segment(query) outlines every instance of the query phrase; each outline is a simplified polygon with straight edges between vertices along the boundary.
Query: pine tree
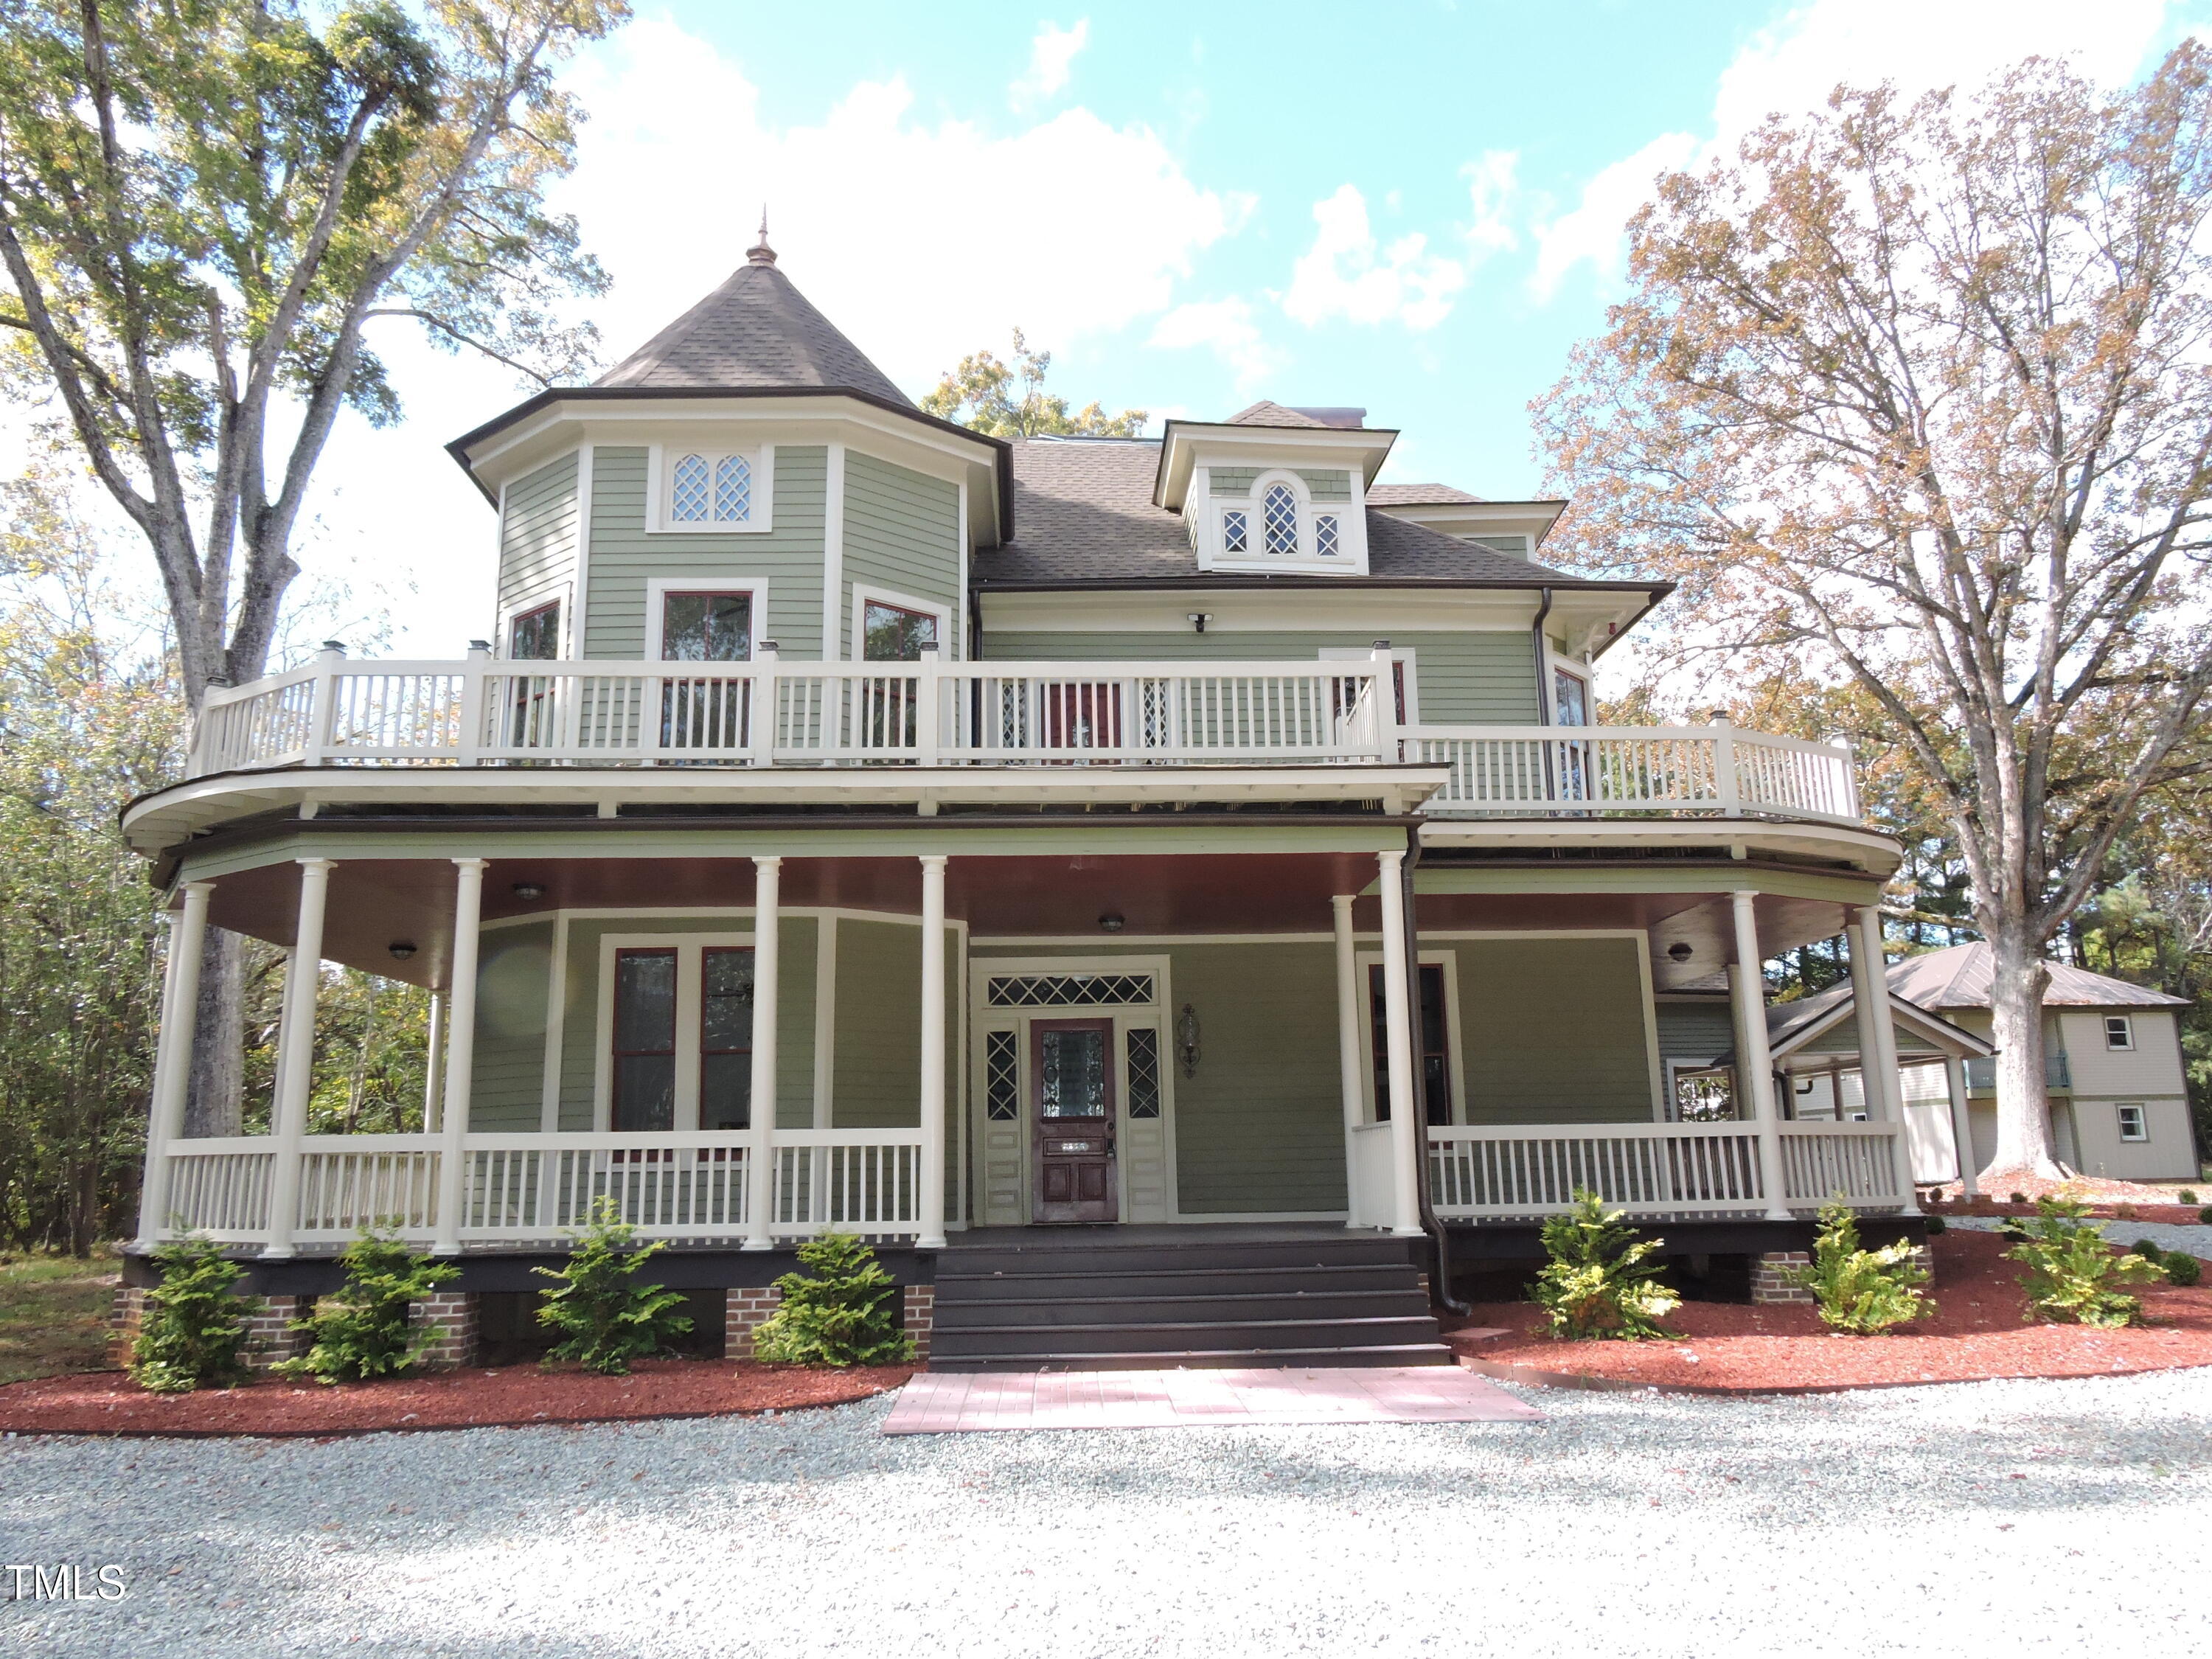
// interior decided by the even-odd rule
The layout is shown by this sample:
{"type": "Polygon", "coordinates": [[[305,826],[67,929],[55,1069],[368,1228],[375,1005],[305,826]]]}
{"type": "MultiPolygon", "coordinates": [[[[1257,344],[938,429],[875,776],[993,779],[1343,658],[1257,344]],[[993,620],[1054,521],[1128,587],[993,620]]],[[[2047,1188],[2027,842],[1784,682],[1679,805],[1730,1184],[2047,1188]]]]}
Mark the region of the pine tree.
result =
{"type": "Polygon", "coordinates": [[[621,1221],[612,1200],[604,1195],[595,1202],[588,1225],[575,1239],[568,1264],[558,1269],[538,1267],[533,1271],[558,1281],[558,1288],[547,1292],[538,1316],[541,1322],[566,1334],[550,1357],[575,1360],[588,1370],[608,1375],[627,1374],[631,1359],[652,1355],[691,1328],[690,1318],[673,1312],[684,1298],[659,1284],[638,1284],[635,1276],[644,1263],[665,1246],[657,1241],[636,1251],[628,1248],[635,1229],[621,1221]]]}
{"type": "Polygon", "coordinates": [[[162,1276],[160,1284],[149,1290],[129,1371],[140,1386],[152,1392],[185,1393],[209,1385],[228,1386],[244,1379],[247,1372],[241,1356],[246,1334],[246,1302],[232,1288],[244,1271],[239,1264],[222,1256],[214,1242],[197,1234],[188,1234],[156,1249],[152,1259],[162,1276]]]}
{"type": "Polygon", "coordinates": [[[775,1281],[783,1298],[778,1311],[758,1328],[754,1340],[757,1358],[775,1363],[836,1366],[909,1364],[915,1355],[912,1339],[895,1327],[890,1304],[898,1288],[863,1239],[850,1234],[824,1232],[800,1246],[799,1262],[815,1275],[786,1274],[775,1281]]]}

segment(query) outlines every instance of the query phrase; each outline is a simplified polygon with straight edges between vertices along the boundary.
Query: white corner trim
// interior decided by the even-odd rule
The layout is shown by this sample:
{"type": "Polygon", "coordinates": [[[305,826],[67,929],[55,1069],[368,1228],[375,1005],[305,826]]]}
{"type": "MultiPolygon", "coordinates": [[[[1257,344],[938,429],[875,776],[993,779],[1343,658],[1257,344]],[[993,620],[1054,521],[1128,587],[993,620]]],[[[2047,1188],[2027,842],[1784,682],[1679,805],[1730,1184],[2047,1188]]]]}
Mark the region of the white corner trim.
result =
{"type": "Polygon", "coordinates": [[[845,506],[848,448],[844,443],[833,441],[827,446],[823,529],[822,659],[836,660],[839,646],[844,636],[844,575],[845,506]]]}
{"type": "Polygon", "coordinates": [[[648,578],[646,585],[645,653],[647,660],[662,660],[664,599],[671,593],[746,594],[749,599],[749,659],[756,653],[767,625],[769,583],[765,577],[742,576],[730,579],[665,577],[648,578]]]}
{"type": "Polygon", "coordinates": [[[565,915],[556,915],[549,962],[549,974],[541,1091],[541,1132],[550,1134],[560,1131],[568,979],[567,963],[570,932],[569,918],[565,915]]]}
{"type": "Polygon", "coordinates": [[[765,533],[773,530],[775,444],[763,444],[757,447],[702,444],[696,447],[658,442],[648,445],[646,531],[653,534],[715,534],[737,535],[765,533]],[[701,454],[709,464],[732,455],[744,457],[752,471],[749,517],[742,522],[675,522],[668,517],[668,493],[674,464],[672,456],[678,452],[701,454]]]}
{"type": "Polygon", "coordinates": [[[970,583],[970,546],[968,483],[963,477],[957,485],[957,550],[958,560],[957,599],[954,623],[955,635],[949,648],[952,659],[966,659],[972,654],[966,634],[967,619],[969,614],[970,583]]]}
{"type": "Polygon", "coordinates": [[[933,616],[937,623],[941,657],[949,639],[953,611],[948,605],[856,581],[851,587],[850,629],[846,660],[859,662],[865,657],[865,608],[871,602],[933,616]]]}
{"type": "Polygon", "coordinates": [[[594,514],[593,446],[586,441],[578,447],[576,495],[578,518],[574,589],[570,608],[568,654],[574,659],[585,657],[592,525],[594,514]]]}

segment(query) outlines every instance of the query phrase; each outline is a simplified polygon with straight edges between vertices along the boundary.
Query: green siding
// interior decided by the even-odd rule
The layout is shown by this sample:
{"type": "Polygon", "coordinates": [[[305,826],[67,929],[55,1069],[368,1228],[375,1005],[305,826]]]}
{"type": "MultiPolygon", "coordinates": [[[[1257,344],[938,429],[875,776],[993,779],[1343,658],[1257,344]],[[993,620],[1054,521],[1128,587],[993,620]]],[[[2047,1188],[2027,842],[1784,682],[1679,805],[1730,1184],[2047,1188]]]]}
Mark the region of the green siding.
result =
{"type": "Polygon", "coordinates": [[[1519,1123],[1650,1121],[1654,1110],[1645,999],[1638,945],[1634,939],[1539,938],[1462,941],[1456,944],[1467,1122],[1519,1123]]]}
{"type": "MultiPolygon", "coordinates": [[[[1528,725],[1540,721],[1532,637],[1525,631],[1407,632],[1391,632],[1392,645],[1413,653],[1419,719],[1423,723],[1528,725]]],[[[1347,632],[1079,632],[989,630],[987,622],[983,653],[996,660],[1308,660],[1322,649],[1369,649],[1374,636],[1347,632]]]]}
{"type": "Polygon", "coordinates": [[[595,448],[585,657],[638,660],[645,651],[647,582],[657,577],[700,580],[763,579],[769,583],[768,617],[755,638],[775,640],[786,659],[820,659],[827,450],[822,447],[777,447],[774,453],[770,532],[739,533],[647,532],[647,450],[641,447],[601,447],[595,448]]]}
{"type": "MultiPolygon", "coordinates": [[[[563,1130],[586,1131],[592,1128],[599,1045],[605,1038],[599,1030],[601,941],[608,935],[679,935],[705,933],[750,936],[750,918],[724,916],[647,917],[578,920],[571,924],[568,951],[568,994],[563,1024],[561,1123],[563,1130]]],[[[810,1127],[812,1123],[816,927],[813,918],[786,915],[779,925],[777,1123],[779,1127],[810,1127]]]]}
{"type": "Polygon", "coordinates": [[[541,1124],[547,994],[553,927],[550,921],[495,930],[483,935],[480,953],[469,1125],[473,1131],[505,1133],[537,1131],[541,1124]]]}
{"type": "Polygon", "coordinates": [[[1656,1002],[1656,1010],[1657,1034],[1662,1059],[1704,1062],[1733,1051],[1735,1042],[1732,1013],[1729,1002],[1723,998],[1708,1002],[1656,1002]]]}
{"type": "Polygon", "coordinates": [[[1341,1211],[1346,1206],[1344,1131],[1336,1049],[1336,981],[1333,946],[1321,943],[1177,946],[1170,952],[1172,1000],[1194,1008],[1200,1024],[1200,1059],[1194,1076],[1173,1079],[1178,1207],[1182,1214],[1341,1211]]]}
{"type": "Polygon", "coordinates": [[[503,615],[552,597],[574,579],[578,550],[577,457],[571,453],[509,483],[506,489],[499,576],[499,604],[503,615]]]}
{"type": "MultiPolygon", "coordinates": [[[[960,629],[958,496],[956,486],[850,450],[846,461],[843,546],[844,599],[842,604],[844,641],[853,643],[852,589],[857,584],[887,589],[947,606],[956,636],[960,629]]],[[[949,655],[954,641],[945,642],[949,655]]]]}
{"type": "MultiPolygon", "coordinates": [[[[1307,487],[1310,498],[1316,502],[1347,501],[1352,498],[1350,472],[1340,470],[1291,469],[1307,487]]],[[[1249,495],[1255,481],[1267,468],[1212,468],[1208,474],[1209,493],[1214,497],[1249,495]]]]}

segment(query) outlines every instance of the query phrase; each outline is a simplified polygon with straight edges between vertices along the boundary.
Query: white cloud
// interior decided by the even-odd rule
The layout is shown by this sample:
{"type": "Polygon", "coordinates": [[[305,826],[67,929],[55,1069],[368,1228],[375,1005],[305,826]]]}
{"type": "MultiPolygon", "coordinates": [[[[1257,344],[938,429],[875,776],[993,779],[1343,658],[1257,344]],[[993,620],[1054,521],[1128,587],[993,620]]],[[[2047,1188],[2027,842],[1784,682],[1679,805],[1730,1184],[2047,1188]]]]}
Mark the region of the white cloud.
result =
{"type": "Polygon", "coordinates": [[[557,192],[616,279],[612,294],[593,311],[611,353],[626,352],[712,288],[741,260],[763,201],[783,270],[900,385],[918,392],[967,350],[1002,344],[1012,325],[1047,349],[1167,309],[1195,253],[1238,227],[1250,213],[1251,198],[1200,188],[1159,137],[1141,125],[1115,128],[1081,106],[999,137],[962,120],[919,120],[904,80],[860,83],[817,125],[775,129],[762,121],[757,90],[738,65],[672,22],[640,20],[571,77],[591,115],[577,173],[557,192]]]}
{"type": "Polygon", "coordinates": [[[1519,196],[1517,151],[1489,150],[1461,169],[1469,184],[1471,217],[1466,237],[1471,259],[1478,263],[1497,253],[1516,250],[1520,240],[1510,220],[1519,196]]]}
{"type": "Polygon", "coordinates": [[[1208,348],[1234,371],[1237,386],[1242,390],[1250,390],[1287,365],[1287,356],[1264,340],[1250,303],[1241,297],[1233,296],[1216,301],[1189,302],[1177,307],[1159,319],[1146,343],[1164,349],[1208,348]]]}
{"type": "Polygon", "coordinates": [[[1537,299],[1548,300],[1577,264],[1591,264],[1601,292],[1618,286],[1623,264],[1625,222],[1650,196],[1650,185],[1660,172],[1688,167],[1732,152],[1742,138],[1772,114],[1794,114],[1820,108],[1838,83],[1869,86],[1889,81],[1907,96],[1948,85],[1968,88],[2032,54],[2068,58],[2078,70],[2106,84],[2121,84],[2137,74],[2164,19],[2166,0],[2103,0],[2094,6],[2060,0],[1811,0],[1751,36],[1718,79],[1710,134],[1665,133],[1588,180],[1574,209],[1534,228],[1540,251],[1529,284],[1537,299]]]}
{"type": "Polygon", "coordinates": [[[1066,87],[1071,77],[1073,61],[1087,46],[1088,18],[1079,20],[1072,29],[1062,29],[1049,21],[1042,25],[1032,41],[1030,60],[1026,72],[1010,87],[1010,98],[1016,109],[1025,108],[1056,94],[1066,87]]]}
{"type": "Polygon", "coordinates": [[[1449,313],[1454,297],[1465,283],[1465,267],[1455,258],[1428,252],[1426,237],[1413,233],[1380,248],[1370,226],[1365,198],[1355,186],[1346,184],[1312,209],[1317,231],[1311,248],[1297,260],[1282,303],[1286,314],[1310,325],[1335,316],[1370,325],[1395,320],[1414,331],[1433,327],[1449,313]]]}

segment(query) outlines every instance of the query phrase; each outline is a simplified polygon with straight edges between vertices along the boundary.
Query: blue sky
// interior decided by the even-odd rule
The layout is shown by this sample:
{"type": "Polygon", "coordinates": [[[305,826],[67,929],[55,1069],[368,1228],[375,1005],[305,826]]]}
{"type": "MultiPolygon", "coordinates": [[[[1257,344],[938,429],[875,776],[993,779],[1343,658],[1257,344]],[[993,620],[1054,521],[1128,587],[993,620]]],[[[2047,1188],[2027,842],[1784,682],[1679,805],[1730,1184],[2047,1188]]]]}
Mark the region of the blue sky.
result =
{"type": "MultiPolygon", "coordinates": [[[[1698,163],[1769,113],[1812,108],[1840,78],[1922,87],[1972,80],[2027,52],[2063,52],[2108,83],[2133,79],[2212,9],[2212,1],[1810,0],[1808,3],[1135,4],[1029,11],[1006,5],[647,3],[629,29],[573,66],[567,79],[592,112],[577,173],[559,191],[617,282],[597,311],[610,360],[633,347],[739,262],[763,200],[785,271],[912,394],[967,349],[1003,346],[1013,325],[1054,352],[1057,390],[1163,414],[1225,415],[1262,394],[1288,403],[1357,404],[1405,433],[1388,477],[1444,480],[1493,497],[1532,494],[1541,483],[1526,414],[1618,291],[1620,228],[1662,168],[1698,163]]],[[[454,362],[395,338],[384,343],[408,407],[403,427],[339,434],[306,556],[391,608],[400,650],[444,656],[489,624],[491,520],[436,447],[521,396],[504,371],[454,362]]]]}

